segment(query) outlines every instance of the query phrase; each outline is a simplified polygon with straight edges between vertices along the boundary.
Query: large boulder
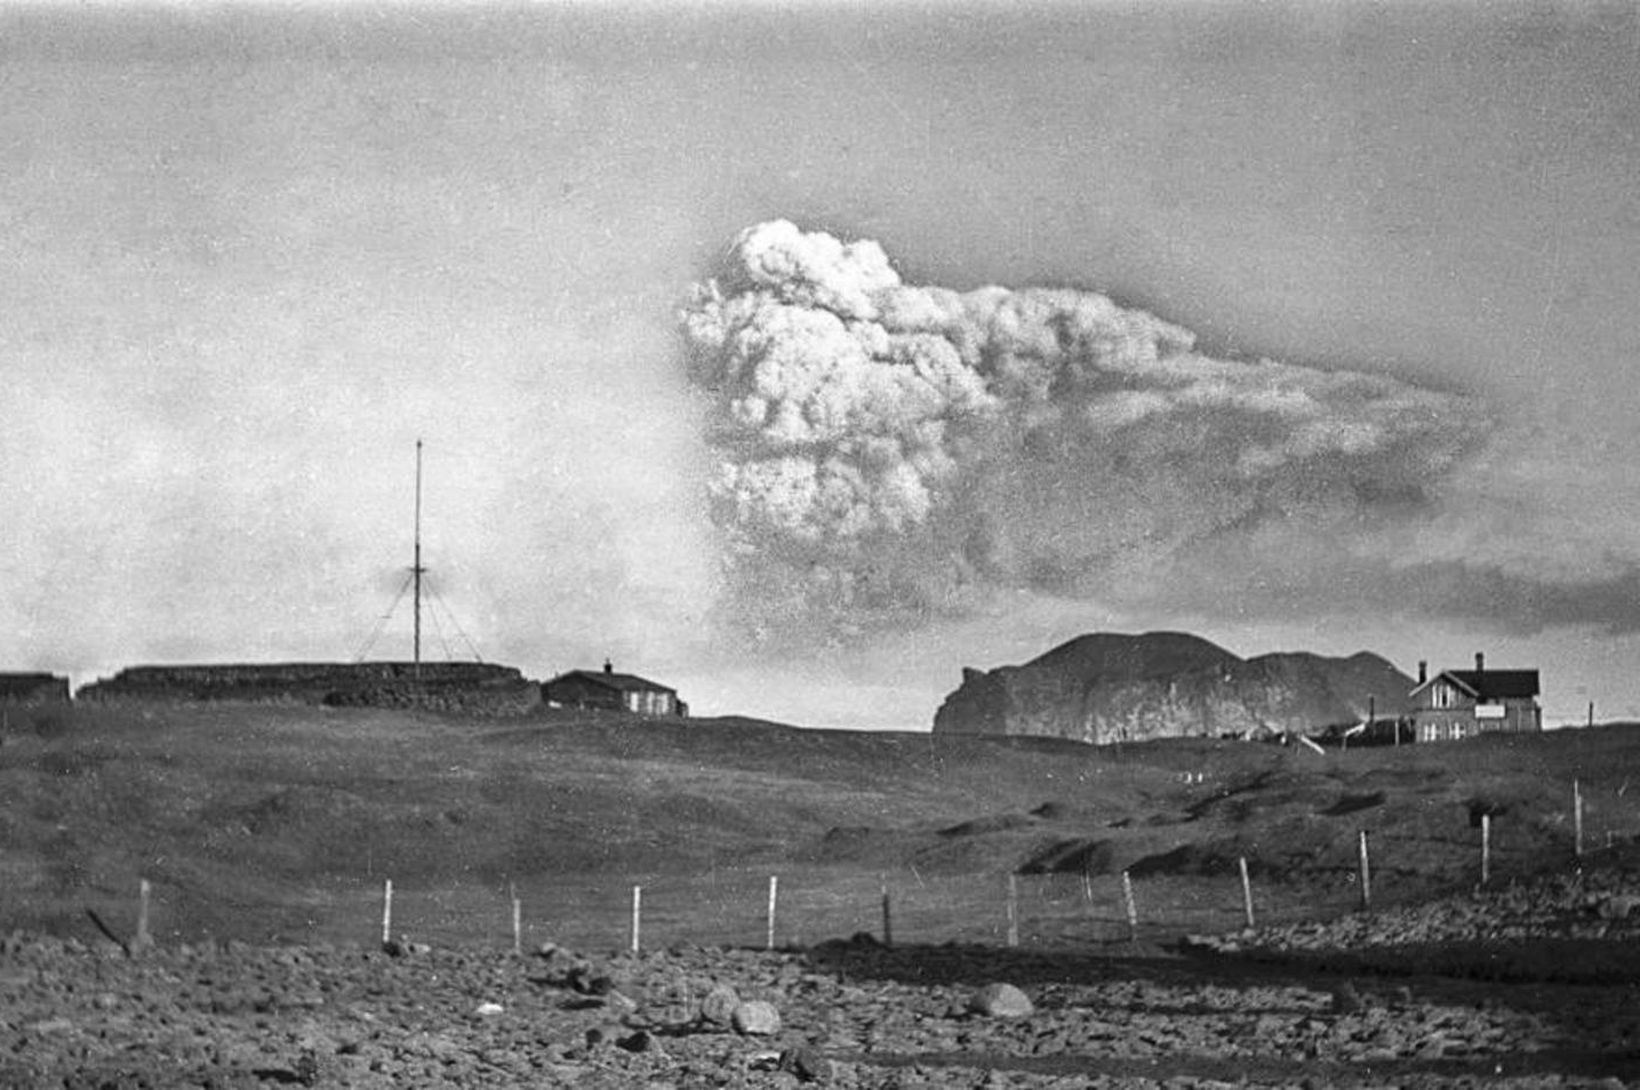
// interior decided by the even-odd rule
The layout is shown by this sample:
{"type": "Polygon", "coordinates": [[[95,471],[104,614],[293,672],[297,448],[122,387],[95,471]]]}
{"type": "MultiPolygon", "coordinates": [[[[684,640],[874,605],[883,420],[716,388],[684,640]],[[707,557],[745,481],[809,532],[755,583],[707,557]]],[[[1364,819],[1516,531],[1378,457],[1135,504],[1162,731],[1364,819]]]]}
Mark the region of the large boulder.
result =
{"type": "Polygon", "coordinates": [[[935,716],[934,732],[1051,736],[1098,744],[1166,737],[1241,735],[1313,731],[1361,720],[1373,706],[1381,718],[1405,713],[1413,681],[1381,657],[1365,652],[1341,659],[1305,653],[1276,653],[1244,660],[1206,640],[1189,634],[1161,632],[1141,635],[1095,634],[1079,637],[1026,664],[983,671],[965,668],[963,684],[948,696],[935,716]]]}
{"type": "Polygon", "coordinates": [[[778,1009],[770,1002],[758,1000],[751,1000],[739,1004],[732,1013],[731,1023],[736,1032],[750,1036],[766,1036],[778,1033],[781,1028],[781,1019],[778,1009]]]}
{"type": "Polygon", "coordinates": [[[982,988],[971,997],[968,1006],[970,1012],[986,1017],[997,1018],[1014,1018],[1025,1017],[1033,1013],[1034,1007],[1027,995],[1014,985],[1003,983],[992,983],[982,988]]]}

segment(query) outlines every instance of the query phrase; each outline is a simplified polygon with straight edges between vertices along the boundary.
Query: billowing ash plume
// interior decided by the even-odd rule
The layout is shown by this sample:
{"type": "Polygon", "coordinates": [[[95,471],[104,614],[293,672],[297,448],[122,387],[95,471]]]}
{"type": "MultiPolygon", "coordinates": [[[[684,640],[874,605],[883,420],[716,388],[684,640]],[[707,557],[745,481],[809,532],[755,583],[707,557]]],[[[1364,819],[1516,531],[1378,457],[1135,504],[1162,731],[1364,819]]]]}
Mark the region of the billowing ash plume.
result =
{"type": "Polygon", "coordinates": [[[1027,586],[1063,593],[1115,596],[1160,574],[1203,542],[1286,519],[1328,520],[1413,506],[1472,442],[1481,423],[1471,404],[1381,375],[1212,358],[1196,351],[1191,332],[1082,290],[987,287],[968,292],[905,284],[874,241],[845,242],[777,220],[743,231],[718,278],[697,287],[682,317],[693,379],[712,399],[710,440],[721,460],[711,493],[715,521],[728,537],[730,580],[742,618],[775,635],[820,623],[833,633],[883,623],[904,623],[964,605],[996,587],[1027,586]]]}

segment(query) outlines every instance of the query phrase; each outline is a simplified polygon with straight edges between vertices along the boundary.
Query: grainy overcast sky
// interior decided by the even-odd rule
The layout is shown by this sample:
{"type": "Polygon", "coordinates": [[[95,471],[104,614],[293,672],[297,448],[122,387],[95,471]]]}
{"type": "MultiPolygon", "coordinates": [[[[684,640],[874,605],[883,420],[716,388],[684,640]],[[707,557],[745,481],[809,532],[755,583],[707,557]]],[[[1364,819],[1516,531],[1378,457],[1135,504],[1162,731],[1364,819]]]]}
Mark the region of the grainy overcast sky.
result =
{"type": "MultiPolygon", "coordinates": [[[[1399,665],[1540,667],[1549,721],[1640,716],[1640,385],[1640,82],[1640,24],[1630,4],[724,4],[7,6],[0,15],[0,668],[66,671],[82,682],[136,662],[354,658],[389,608],[410,561],[415,439],[426,440],[424,543],[444,607],[427,650],[511,663],[538,677],[601,661],[676,684],[699,712],[760,714],[808,725],[924,729],[962,668],[1024,661],[1081,632],[1190,629],[1239,653],[1376,650],[1399,665]],[[991,432],[948,421],[892,446],[922,473],[880,533],[771,551],[785,569],[757,565],[771,506],[736,506],[725,472],[766,455],[740,389],[689,364],[679,322],[694,283],[745,281],[745,229],[783,219],[798,247],[872,240],[905,287],[1093,291],[1194,333],[1192,397],[1231,396],[1241,413],[1133,429],[1096,383],[1044,414],[1002,394],[993,356],[961,373],[1000,399],[991,432]],[[1266,379],[1373,448],[1267,432],[1279,414],[1237,385],[1264,358],[1266,379]],[[801,558],[850,593],[826,604],[778,585],[801,558]],[[1360,408],[1367,387],[1418,416],[1403,432],[1360,408]],[[1295,469],[1266,474],[1271,451],[1303,448],[1295,469]],[[1247,469],[1230,486],[1201,451],[1247,469]]],[[[408,658],[410,618],[402,605],[369,655],[408,658]]],[[[861,472],[902,485],[869,450],[861,472]]]]}

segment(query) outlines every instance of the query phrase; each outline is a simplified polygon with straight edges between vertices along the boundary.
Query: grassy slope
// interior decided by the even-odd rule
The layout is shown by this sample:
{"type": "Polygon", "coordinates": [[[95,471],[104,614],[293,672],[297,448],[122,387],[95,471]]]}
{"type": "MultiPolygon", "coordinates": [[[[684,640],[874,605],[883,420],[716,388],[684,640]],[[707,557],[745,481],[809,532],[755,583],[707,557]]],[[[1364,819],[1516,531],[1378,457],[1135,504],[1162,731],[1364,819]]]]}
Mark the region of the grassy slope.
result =
{"type": "MultiPolygon", "coordinates": [[[[12,718],[0,761],[0,925],[85,931],[84,907],[129,922],[138,877],[154,882],[158,935],[368,939],[384,875],[398,885],[404,926],[443,938],[494,940],[507,927],[499,903],[512,882],[553,937],[621,939],[628,884],[644,882],[649,934],[705,940],[760,938],[761,884],[778,872],[793,920],[780,937],[812,940],[875,923],[879,882],[901,889],[901,935],[988,938],[1000,924],[994,903],[1002,876],[1032,859],[1093,860],[1104,903],[1122,867],[1143,877],[1147,913],[1194,925],[1204,896],[1233,924],[1240,892],[1222,896],[1239,854],[1250,858],[1264,900],[1282,912],[1301,902],[1344,906],[1352,896],[1358,831],[1371,832],[1380,897],[1406,899],[1475,880],[1479,838],[1471,814],[1493,810],[1498,873],[1567,863],[1571,845],[1571,780],[1583,781],[1590,845],[1640,832],[1640,784],[1626,787],[1627,769],[1640,776],[1640,728],[1614,728],[1340,754],[1195,740],[1098,749],[1049,740],[811,731],[745,721],[646,722],[613,715],[563,715],[497,723],[383,711],[228,706],[136,709],[76,707],[12,718]]],[[[1080,876],[1032,885],[1040,934],[1092,909],[1066,901],[1080,876]]]]}

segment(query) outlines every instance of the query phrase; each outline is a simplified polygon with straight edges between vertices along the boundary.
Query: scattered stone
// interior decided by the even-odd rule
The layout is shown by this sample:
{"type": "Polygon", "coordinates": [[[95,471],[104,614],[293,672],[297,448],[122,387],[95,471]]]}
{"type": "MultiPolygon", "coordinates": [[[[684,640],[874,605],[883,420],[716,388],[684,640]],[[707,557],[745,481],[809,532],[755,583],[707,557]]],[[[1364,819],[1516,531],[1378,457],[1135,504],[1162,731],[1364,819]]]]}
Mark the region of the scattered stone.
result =
{"type": "Polygon", "coordinates": [[[603,996],[615,990],[616,985],[613,977],[606,973],[599,972],[589,964],[582,962],[573,966],[566,975],[566,982],[572,990],[582,995],[603,996]]]}
{"type": "Polygon", "coordinates": [[[293,1067],[261,1067],[252,1069],[251,1074],[257,1081],[274,1083],[311,1086],[313,1075],[293,1067]]]}
{"type": "MultiPolygon", "coordinates": [[[[146,960],[104,960],[91,942],[11,939],[11,957],[0,957],[0,1087],[194,1085],[245,1090],[256,1085],[388,1086],[581,1085],[589,1089],[826,1085],[859,1090],[996,1084],[1019,1090],[1069,1086],[1218,1087],[1245,1060],[1250,1085],[1327,1086],[1401,1074],[1424,1090],[1487,1085],[1494,1062],[1528,1054],[1544,1071],[1520,1083],[1522,1090],[1597,1083],[1630,1052],[1637,1027],[1630,985],[1579,992],[1576,1002],[1521,1009],[1497,986],[1459,977],[1400,986],[1350,961],[1373,944],[1422,942],[1429,927],[1386,927],[1382,915],[1260,933],[1259,956],[1281,948],[1265,934],[1328,944],[1315,970],[1239,978],[1178,958],[1150,973],[1126,973],[1121,962],[951,944],[853,952],[835,942],[800,954],[689,946],[683,953],[589,959],[557,949],[524,964],[507,952],[440,949],[427,959],[385,956],[371,943],[325,955],[243,946],[233,962],[213,957],[214,942],[191,960],[167,945],[146,960]],[[766,999],[782,1026],[773,1036],[739,1036],[751,1029],[740,995],[766,999]],[[1014,1015],[1001,1003],[1003,979],[1024,980],[1014,1015]],[[604,996],[569,990],[568,970],[577,964],[588,993],[612,982],[604,996]],[[709,988],[728,1004],[716,1024],[705,1018],[709,988]],[[1584,1069],[1552,1070],[1562,1053],[1584,1069]],[[479,996],[499,996],[500,1019],[479,996]],[[1154,1078],[1127,1077],[1155,1063],[1154,1078]],[[1218,1058],[1192,1071],[1195,1056],[1218,1058]]],[[[1593,877],[1582,888],[1559,894],[1565,917],[1589,926],[1604,902],[1586,900],[1593,877]]],[[[1640,893],[1639,876],[1609,879],[1596,893],[1640,893]]],[[[1518,919],[1548,897],[1535,892],[1519,895],[1518,919]]],[[[1627,936],[1640,918],[1611,922],[1611,934],[1627,936]]],[[[1610,943],[1589,952],[1622,961],[1610,943]]],[[[1458,920],[1481,935],[1482,915],[1458,920]]]]}
{"type": "Polygon", "coordinates": [[[324,1066],[313,1052],[305,1051],[297,1059],[293,1067],[300,1084],[304,1086],[313,1086],[319,1083],[324,1066]]]}
{"type": "Polygon", "coordinates": [[[733,1009],[731,1016],[731,1024],[736,1031],[746,1036],[766,1036],[778,1033],[781,1028],[781,1019],[778,1009],[772,1004],[765,1001],[754,1000],[741,1003],[733,1009]]]}
{"type": "Polygon", "coordinates": [[[500,1015],[504,1012],[504,1007],[500,1004],[488,1001],[480,1004],[475,1010],[474,1014],[479,1017],[492,1017],[500,1015]]]}
{"type": "Polygon", "coordinates": [[[658,1038],[647,1030],[639,1030],[629,1035],[619,1038],[615,1042],[618,1047],[626,1051],[636,1053],[663,1053],[664,1051],[658,1038]]]}
{"type": "Polygon", "coordinates": [[[66,1018],[52,1018],[26,1024],[23,1028],[28,1032],[39,1034],[52,1034],[70,1031],[74,1028],[74,1023],[66,1018]]]}
{"type": "Polygon", "coordinates": [[[1035,1009],[1029,998],[1017,987],[1004,983],[993,983],[983,988],[972,997],[968,1006],[969,1011],[987,1017],[1010,1018],[1029,1016],[1035,1009]]]}
{"type": "Polygon", "coordinates": [[[605,1008],[612,1014],[623,1019],[630,1018],[639,1011],[639,1003],[621,991],[611,990],[602,997],[605,1008]]]}
{"type": "Polygon", "coordinates": [[[809,1046],[800,1046],[788,1049],[781,1053],[778,1062],[778,1070],[791,1072],[802,1082],[829,1082],[833,1075],[832,1062],[817,1050],[809,1046]]]}
{"type": "Polygon", "coordinates": [[[731,1024],[734,1012],[740,1004],[740,997],[733,987],[717,982],[701,1000],[700,1017],[710,1023],[726,1026],[731,1024]]]}
{"type": "Polygon", "coordinates": [[[1613,894],[1602,901],[1598,907],[1598,914],[1603,920],[1629,920],[1640,908],[1640,896],[1625,894],[1613,894]]]}

